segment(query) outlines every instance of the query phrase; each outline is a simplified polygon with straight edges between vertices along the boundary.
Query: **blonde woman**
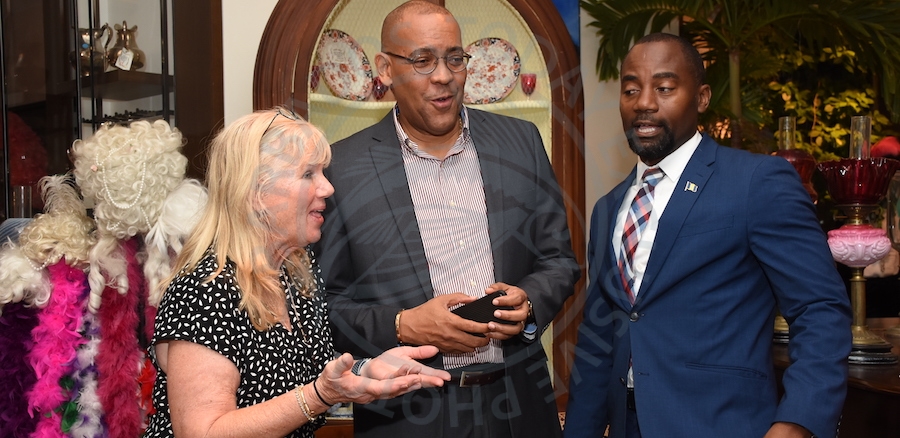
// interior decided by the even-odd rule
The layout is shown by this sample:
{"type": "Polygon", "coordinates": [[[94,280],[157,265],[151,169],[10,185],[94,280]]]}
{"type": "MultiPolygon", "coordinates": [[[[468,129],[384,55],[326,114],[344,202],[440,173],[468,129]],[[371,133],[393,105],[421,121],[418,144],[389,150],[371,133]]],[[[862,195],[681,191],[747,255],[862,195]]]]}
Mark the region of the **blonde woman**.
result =
{"type": "Polygon", "coordinates": [[[159,309],[151,355],[159,374],[153,396],[157,413],[152,416],[146,436],[313,437],[313,431],[324,423],[323,414],[334,402],[365,402],[397,396],[424,387],[440,386],[451,377],[445,372],[425,367],[414,360],[436,355],[436,347],[397,347],[374,359],[356,361],[348,354],[334,358],[321,281],[315,259],[307,247],[320,238],[326,199],[334,190],[322,172],[331,159],[330,147],[318,129],[282,108],[245,115],[224,129],[212,142],[207,175],[209,198],[201,219],[175,263],[180,271],[171,279],[159,309]]]}

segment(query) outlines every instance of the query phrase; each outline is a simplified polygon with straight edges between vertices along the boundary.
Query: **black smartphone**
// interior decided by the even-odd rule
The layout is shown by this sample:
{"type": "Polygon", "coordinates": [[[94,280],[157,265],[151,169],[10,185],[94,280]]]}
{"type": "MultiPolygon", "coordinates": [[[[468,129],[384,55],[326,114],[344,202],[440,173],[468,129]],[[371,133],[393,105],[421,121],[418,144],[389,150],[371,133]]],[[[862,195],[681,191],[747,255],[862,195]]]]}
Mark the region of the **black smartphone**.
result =
{"type": "MultiPolygon", "coordinates": [[[[491,321],[504,324],[515,324],[515,322],[497,318],[493,314],[495,310],[514,310],[513,306],[495,306],[492,302],[494,298],[507,295],[504,291],[497,291],[452,310],[452,312],[463,318],[482,323],[492,322],[491,321]]],[[[484,337],[482,333],[469,333],[475,336],[484,337]]]]}

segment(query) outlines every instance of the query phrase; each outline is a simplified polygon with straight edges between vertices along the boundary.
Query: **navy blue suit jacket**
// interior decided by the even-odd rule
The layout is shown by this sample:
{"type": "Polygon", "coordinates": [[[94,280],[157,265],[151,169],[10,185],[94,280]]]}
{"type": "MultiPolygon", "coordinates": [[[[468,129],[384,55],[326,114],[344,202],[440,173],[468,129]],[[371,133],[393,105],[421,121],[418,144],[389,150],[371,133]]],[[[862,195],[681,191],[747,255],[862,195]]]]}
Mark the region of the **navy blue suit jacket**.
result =
{"type": "Polygon", "coordinates": [[[686,167],[663,214],[636,303],[631,306],[620,284],[612,239],[617,213],[635,173],[598,201],[593,211],[588,254],[590,285],[571,378],[565,437],[596,437],[609,425],[611,437],[623,437],[626,403],[625,377],[632,357],[638,418],[643,437],[762,437],[774,421],[799,423],[820,437],[834,436],[846,391],[847,361],[851,343],[851,313],[847,292],[837,272],[813,206],[794,169],[784,159],[721,147],[705,135],[686,167]],[[774,312],[777,305],[790,325],[789,353],[792,363],[783,376],[786,393],[779,401],[771,352],[774,312]]]}

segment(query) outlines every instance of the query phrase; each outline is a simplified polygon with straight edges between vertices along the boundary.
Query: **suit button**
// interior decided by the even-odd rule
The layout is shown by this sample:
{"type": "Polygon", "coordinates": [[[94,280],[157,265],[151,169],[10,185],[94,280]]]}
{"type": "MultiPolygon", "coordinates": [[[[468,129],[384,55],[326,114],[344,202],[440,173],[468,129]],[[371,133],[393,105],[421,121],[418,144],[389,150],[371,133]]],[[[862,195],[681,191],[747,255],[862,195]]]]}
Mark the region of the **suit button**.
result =
{"type": "Polygon", "coordinates": [[[636,322],[639,318],[640,317],[638,313],[636,312],[632,312],[630,315],[630,321],[632,322],[636,322]]]}

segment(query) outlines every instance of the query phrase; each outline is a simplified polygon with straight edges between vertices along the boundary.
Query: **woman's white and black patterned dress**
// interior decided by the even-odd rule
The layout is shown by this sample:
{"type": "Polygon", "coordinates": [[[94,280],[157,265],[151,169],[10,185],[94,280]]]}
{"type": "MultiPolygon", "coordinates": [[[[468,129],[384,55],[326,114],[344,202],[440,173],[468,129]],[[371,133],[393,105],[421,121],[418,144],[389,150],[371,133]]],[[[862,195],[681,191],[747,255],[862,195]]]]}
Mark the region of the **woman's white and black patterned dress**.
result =
{"type": "MultiPolygon", "coordinates": [[[[333,356],[332,338],[328,324],[321,275],[312,253],[313,274],[318,284],[318,291],[313,299],[303,298],[289,282],[286,269],[281,271],[281,282],[288,294],[288,312],[294,330],[288,331],[280,323],[266,331],[258,331],[252,325],[246,312],[238,309],[241,296],[234,275],[234,265],[229,261],[224,270],[213,280],[204,284],[204,280],[216,270],[215,258],[211,251],[192,272],[178,277],[170,284],[159,307],[155,325],[154,344],[166,340],[184,340],[208,347],[232,361],[240,372],[240,383],[236,396],[237,408],[247,407],[276,397],[313,380],[333,356]]],[[[151,417],[145,437],[168,437],[173,435],[166,389],[167,377],[159,368],[154,348],[150,348],[151,357],[158,373],[154,389],[153,402],[157,412],[151,417]]],[[[313,431],[324,424],[324,416],[320,416],[311,424],[306,424],[292,433],[290,437],[314,437],[313,431]]]]}

